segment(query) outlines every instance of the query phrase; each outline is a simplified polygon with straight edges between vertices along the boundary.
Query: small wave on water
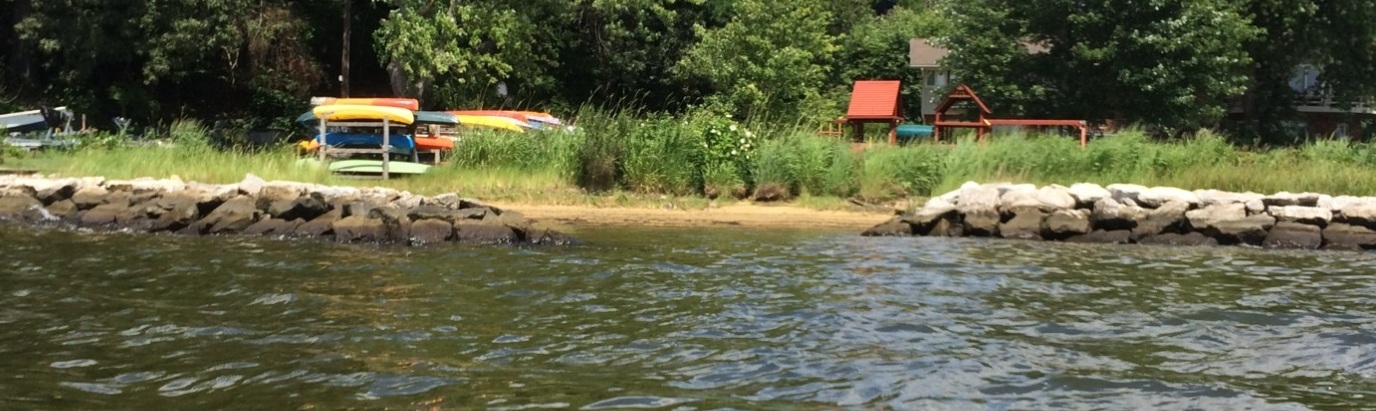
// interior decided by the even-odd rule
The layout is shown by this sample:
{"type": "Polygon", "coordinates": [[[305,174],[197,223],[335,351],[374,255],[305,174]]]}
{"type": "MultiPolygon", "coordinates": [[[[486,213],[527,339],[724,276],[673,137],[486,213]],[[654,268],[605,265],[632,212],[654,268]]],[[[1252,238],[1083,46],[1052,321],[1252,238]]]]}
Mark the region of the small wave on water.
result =
{"type": "Polygon", "coordinates": [[[0,228],[0,370],[0,409],[584,409],[722,410],[727,409],[1376,409],[1376,258],[1360,253],[1284,253],[1236,248],[1156,248],[923,238],[865,238],[839,233],[712,230],[593,230],[580,234],[589,244],[560,249],[392,249],[283,242],[29,231],[0,228]]]}

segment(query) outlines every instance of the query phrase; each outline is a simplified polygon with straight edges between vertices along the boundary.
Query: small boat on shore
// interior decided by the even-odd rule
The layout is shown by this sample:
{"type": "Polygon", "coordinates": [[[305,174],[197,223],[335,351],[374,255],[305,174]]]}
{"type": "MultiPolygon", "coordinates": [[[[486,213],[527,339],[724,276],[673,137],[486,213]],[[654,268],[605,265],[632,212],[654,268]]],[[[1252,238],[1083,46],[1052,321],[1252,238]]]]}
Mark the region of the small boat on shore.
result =
{"type": "Polygon", "coordinates": [[[401,108],[412,111],[419,110],[419,100],[408,98],[345,98],[323,97],[316,97],[311,100],[312,106],[341,105],[375,106],[401,108]]]}
{"type": "MultiPolygon", "coordinates": [[[[359,174],[383,174],[384,164],[382,160],[356,159],[349,159],[331,162],[328,167],[329,171],[336,173],[359,174]]],[[[391,161],[386,164],[388,173],[393,174],[414,175],[426,173],[432,166],[413,162],[395,161],[391,161]]]]}
{"type": "Polygon", "coordinates": [[[413,134],[417,149],[423,151],[450,150],[454,149],[454,140],[448,137],[443,136],[435,129],[443,127],[454,127],[460,124],[459,119],[452,114],[441,112],[417,111],[415,115],[414,129],[413,134]]]}
{"type": "Polygon", "coordinates": [[[510,131],[522,133],[528,129],[532,128],[530,124],[510,117],[477,115],[470,115],[456,114],[460,125],[472,128],[484,128],[510,131]]]}

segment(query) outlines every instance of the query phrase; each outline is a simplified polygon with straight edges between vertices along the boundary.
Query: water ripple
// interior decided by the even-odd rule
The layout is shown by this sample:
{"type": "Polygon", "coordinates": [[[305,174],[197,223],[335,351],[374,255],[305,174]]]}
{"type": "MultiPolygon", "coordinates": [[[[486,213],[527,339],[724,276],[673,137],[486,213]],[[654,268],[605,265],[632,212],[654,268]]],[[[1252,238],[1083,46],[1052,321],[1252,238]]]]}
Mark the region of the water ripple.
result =
{"type": "Polygon", "coordinates": [[[1376,393],[1376,258],[1364,253],[1280,252],[1246,249],[1095,246],[983,240],[861,238],[849,234],[723,230],[596,230],[580,233],[591,245],[559,249],[398,249],[311,243],[0,230],[8,241],[0,242],[0,284],[0,408],[126,408],[391,409],[750,409],[1376,409],[1370,400],[1376,393]]]}

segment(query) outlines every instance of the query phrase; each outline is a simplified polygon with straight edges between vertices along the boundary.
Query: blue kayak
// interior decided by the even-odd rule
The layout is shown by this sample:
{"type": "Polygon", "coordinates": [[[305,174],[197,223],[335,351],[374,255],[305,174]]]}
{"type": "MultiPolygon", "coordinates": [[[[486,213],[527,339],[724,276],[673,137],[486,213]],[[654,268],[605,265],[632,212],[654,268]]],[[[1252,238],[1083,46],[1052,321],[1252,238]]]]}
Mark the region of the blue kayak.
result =
{"type": "MultiPolygon", "coordinates": [[[[359,133],[349,133],[334,132],[330,133],[326,133],[326,144],[331,146],[343,148],[357,148],[380,147],[383,142],[383,137],[381,134],[359,133]]],[[[410,135],[400,134],[394,134],[389,136],[390,143],[392,147],[392,152],[402,154],[409,154],[415,151],[416,148],[414,140],[410,135]]]]}

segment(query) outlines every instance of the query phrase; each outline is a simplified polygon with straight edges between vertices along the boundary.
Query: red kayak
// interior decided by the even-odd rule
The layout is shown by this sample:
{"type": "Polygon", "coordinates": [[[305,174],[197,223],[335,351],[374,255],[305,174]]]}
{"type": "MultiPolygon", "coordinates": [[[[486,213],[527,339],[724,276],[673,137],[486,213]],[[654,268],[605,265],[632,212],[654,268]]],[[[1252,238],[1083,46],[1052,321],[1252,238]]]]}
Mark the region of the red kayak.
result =
{"type": "Polygon", "coordinates": [[[414,141],[418,150],[452,150],[454,146],[454,141],[446,137],[440,136],[418,135],[414,137],[414,141]]]}

